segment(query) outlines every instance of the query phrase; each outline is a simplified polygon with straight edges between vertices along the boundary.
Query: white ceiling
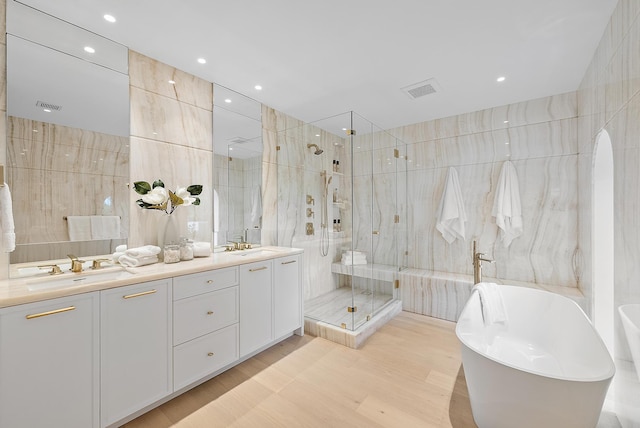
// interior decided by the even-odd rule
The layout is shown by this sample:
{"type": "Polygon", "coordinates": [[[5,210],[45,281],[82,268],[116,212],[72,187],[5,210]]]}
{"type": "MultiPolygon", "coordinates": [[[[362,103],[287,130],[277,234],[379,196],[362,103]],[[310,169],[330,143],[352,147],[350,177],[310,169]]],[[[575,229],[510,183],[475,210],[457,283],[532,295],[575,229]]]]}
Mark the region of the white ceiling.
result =
{"type": "Polygon", "coordinates": [[[157,0],[21,0],[27,4],[117,41],[141,53],[213,82],[226,86],[295,117],[309,122],[352,110],[384,129],[575,90],[580,82],[606,27],[617,0],[399,0],[392,1],[344,0],[301,1],[297,0],[183,0],[179,1],[157,0]],[[437,93],[412,101],[400,88],[435,77],[442,89],[437,93]],[[114,15],[118,21],[111,25],[101,17],[106,13],[114,15]],[[195,61],[200,57],[208,59],[204,66],[195,61]],[[496,83],[497,76],[507,76],[503,83],[496,83]],[[255,83],[264,86],[260,92],[253,89],[255,83]]]}

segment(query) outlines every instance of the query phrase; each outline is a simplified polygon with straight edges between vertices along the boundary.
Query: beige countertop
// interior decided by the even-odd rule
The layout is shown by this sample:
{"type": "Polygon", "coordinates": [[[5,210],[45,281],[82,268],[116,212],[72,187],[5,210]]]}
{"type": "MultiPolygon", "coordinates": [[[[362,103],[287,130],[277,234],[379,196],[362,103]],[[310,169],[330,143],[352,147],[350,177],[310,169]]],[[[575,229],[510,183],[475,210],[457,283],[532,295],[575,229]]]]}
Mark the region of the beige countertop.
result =
{"type": "Polygon", "coordinates": [[[161,262],[141,267],[125,268],[118,265],[105,267],[94,271],[90,269],[80,273],[65,272],[58,275],[50,275],[46,274],[35,277],[21,278],[14,278],[0,281],[0,308],[101,290],[144,282],[174,277],[267,260],[284,256],[303,253],[303,249],[269,246],[264,246],[250,250],[214,253],[209,256],[172,264],[166,264],[161,262]]]}

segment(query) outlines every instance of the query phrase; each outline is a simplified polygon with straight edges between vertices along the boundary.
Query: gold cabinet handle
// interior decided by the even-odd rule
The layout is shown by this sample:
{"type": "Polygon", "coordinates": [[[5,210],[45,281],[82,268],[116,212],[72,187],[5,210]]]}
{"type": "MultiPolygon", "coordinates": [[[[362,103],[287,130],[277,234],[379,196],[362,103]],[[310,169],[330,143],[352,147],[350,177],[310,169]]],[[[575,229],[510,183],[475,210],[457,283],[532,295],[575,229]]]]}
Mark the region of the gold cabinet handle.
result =
{"type": "Polygon", "coordinates": [[[156,289],[152,289],[144,292],[136,293],[128,295],[124,295],[123,298],[123,299],[127,299],[139,297],[156,293],[157,291],[156,289]]]}
{"type": "Polygon", "coordinates": [[[26,315],[26,319],[32,319],[47,316],[70,311],[77,309],[76,308],[75,306],[70,306],[68,307],[62,308],[45,312],[34,314],[26,315]]]}
{"type": "Polygon", "coordinates": [[[283,262],[280,264],[284,265],[294,263],[297,261],[295,260],[291,260],[289,261],[283,262]]]}
{"type": "Polygon", "coordinates": [[[209,352],[207,355],[210,357],[214,356],[214,353],[213,352],[209,352]]]}
{"type": "Polygon", "coordinates": [[[214,281],[210,279],[211,280],[207,280],[206,283],[208,284],[212,284],[214,281]]]}
{"type": "Polygon", "coordinates": [[[374,235],[378,235],[381,233],[378,231],[372,231],[372,234],[374,235]]]}
{"type": "Polygon", "coordinates": [[[252,272],[259,271],[267,269],[267,267],[265,266],[264,266],[257,268],[249,269],[249,272],[252,272]]]}
{"type": "Polygon", "coordinates": [[[208,310],[207,315],[213,315],[213,311],[209,311],[208,310]]]}

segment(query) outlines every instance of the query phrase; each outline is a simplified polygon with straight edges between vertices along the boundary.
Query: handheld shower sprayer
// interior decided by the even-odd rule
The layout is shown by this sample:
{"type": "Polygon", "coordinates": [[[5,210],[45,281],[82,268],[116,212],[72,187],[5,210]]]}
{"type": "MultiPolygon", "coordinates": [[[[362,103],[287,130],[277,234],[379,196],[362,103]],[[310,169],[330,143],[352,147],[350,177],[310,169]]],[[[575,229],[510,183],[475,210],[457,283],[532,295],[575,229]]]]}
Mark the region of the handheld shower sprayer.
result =
{"type": "Polygon", "coordinates": [[[315,147],[314,155],[319,155],[323,153],[323,150],[319,148],[317,144],[312,143],[308,143],[310,144],[307,144],[307,148],[310,148],[315,147]]]}

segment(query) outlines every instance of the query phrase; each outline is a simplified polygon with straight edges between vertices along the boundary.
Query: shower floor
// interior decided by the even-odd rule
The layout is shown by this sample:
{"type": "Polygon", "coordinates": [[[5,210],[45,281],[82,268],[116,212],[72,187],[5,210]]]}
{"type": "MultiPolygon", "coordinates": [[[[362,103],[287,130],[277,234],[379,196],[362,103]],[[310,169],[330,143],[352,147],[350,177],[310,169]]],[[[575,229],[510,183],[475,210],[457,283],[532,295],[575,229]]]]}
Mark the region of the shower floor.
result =
{"type": "Polygon", "coordinates": [[[364,289],[357,289],[352,293],[351,287],[342,287],[330,292],[309,300],[305,302],[305,317],[340,327],[344,322],[348,329],[355,329],[364,323],[377,311],[394,299],[391,294],[373,293],[364,289]],[[351,313],[347,312],[347,308],[353,305],[358,309],[355,313],[351,313]]]}

